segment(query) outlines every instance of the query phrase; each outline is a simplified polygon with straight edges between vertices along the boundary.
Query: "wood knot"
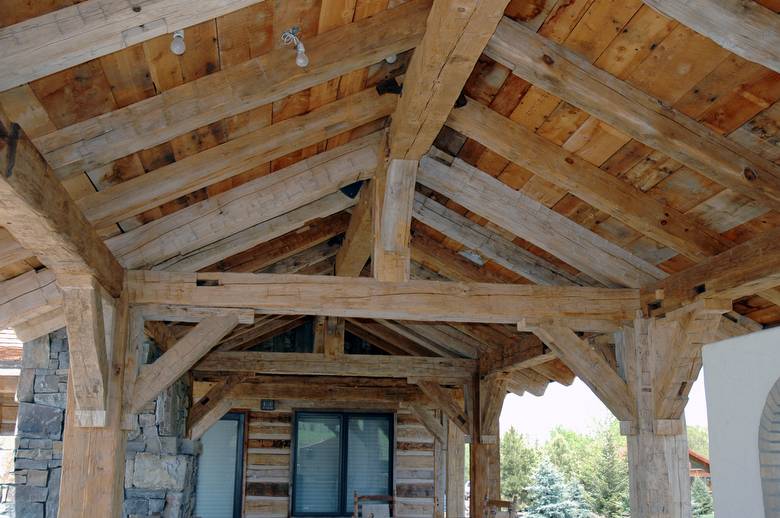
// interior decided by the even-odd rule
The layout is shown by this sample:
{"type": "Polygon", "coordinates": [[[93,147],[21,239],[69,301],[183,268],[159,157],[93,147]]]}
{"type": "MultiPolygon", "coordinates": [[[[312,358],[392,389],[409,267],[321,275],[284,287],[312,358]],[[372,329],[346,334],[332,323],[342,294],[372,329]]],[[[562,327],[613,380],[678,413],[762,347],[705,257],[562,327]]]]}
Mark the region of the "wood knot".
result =
{"type": "Polygon", "coordinates": [[[552,65],[555,63],[554,62],[553,58],[546,54],[545,53],[542,57],[543,62],[548,65],[552,65]]]}
{"type": "Polygon", "coordinates": [[[575,164],[574,163],[574,159],[568,156],[564,158],[565,162],[566,162],[571,165],[575,164]]]}
{"type": "Polygon", "coordinates": [[[744,177],[749,181],[755,181],[758,177],[758,175],[755,170],[752,169],[748,167],[744,168],[743,173],[744,177]]]}
{"type": "Polygon", "coordinates": [[[137,13],[141,12],[142,8],[141,6],[133,6],[132,9],[133,12],[137,13]]]}

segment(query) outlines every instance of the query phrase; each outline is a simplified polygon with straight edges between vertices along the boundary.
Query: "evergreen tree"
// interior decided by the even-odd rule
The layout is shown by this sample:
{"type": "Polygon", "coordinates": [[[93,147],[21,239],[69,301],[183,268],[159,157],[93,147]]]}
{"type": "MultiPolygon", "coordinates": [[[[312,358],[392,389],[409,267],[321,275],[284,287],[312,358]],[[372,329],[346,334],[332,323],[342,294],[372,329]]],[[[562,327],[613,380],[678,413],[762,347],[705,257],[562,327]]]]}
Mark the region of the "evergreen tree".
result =
{"type": "Polygon", "coordinates": [[[583,518],[582,509],[578,503],[572,500],[563,476],[552,463],[545,459],[540,464],[535,474],[533,484],[528,487],[528,497],[530,502],[526,517],[531,518],[583,518]]]}
{"type": "Polygon", "coordinates": [[[569,499],[575,504],[577,508],[574,516],[577,518],[589,518],[593,516],[588,505],[585,491],[581,483],[575,480],[569,483],[568,490],[569,499]]]}
{"type": "Polygon", "coordinates": [[[702,478],[695,478],[691,488],[692,514],[695,517],[700,517],[710,515],[713,513],[713,500],[711,494],[702,478]]]}
{"type": "Polygon", "coordinates": [[[619,455],[613,434],[608,429],[601,433],[601,445],[600,454],[595,467],[595,483],[591,495],[594,509],[599,515],[610,518],[618,518],[626,515],[628,510],[628,468],[626,459],[619,455]]]}
{"type": "Polygon", "coordinates": [[[510,428],[503,436],[500,443],[501,467],[501,486],[503,497],[509,501],[516,497],[521,505],[526,504],[526,488],[531,484],[533,475],[539,462],[539,455],[537,448],[527,445],[525,437],[517,432],[514,428],[510,428]]]}

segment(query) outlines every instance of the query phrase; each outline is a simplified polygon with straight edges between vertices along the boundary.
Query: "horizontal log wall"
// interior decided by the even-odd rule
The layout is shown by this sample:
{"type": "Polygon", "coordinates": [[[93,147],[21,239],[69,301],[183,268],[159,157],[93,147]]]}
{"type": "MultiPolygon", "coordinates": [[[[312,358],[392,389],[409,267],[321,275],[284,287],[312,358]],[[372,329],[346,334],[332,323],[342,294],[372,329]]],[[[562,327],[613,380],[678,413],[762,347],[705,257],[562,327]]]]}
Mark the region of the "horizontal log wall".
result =
{"type": "MultiPolygon", "coordinates": [[[[248,430],[246,442],[244,517],[249,518],[286,518],[289,512],[292,470],[292,434],[293,408],[298,408],[295,402],[277,401],[277,409],[272,412],[253,411],[248,413],[248,430]]],[[[398,504],[397,517],[402,518],[429,518],[433,516],[433,438],[420,422],[405,410],[398,410],[396,424],[396,436],[395,487],[398,504]]],[[[304,407],[311,408],[311,402],[304,407]]]]}

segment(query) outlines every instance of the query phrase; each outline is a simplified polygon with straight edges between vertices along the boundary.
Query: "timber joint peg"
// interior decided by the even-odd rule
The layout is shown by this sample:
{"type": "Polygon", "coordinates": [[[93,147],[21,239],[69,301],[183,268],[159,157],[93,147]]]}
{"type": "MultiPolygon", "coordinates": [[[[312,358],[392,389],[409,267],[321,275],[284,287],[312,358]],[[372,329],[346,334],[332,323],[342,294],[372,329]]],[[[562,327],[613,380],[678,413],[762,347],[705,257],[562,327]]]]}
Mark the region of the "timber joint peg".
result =
{"type": "Polygon", "coordinates": [[[542,61],[546,64],[549,65],[553,65],[555,62],[553,58],[546,54],[545,53],[542,57],[542,61]]]}
{"type": "Polygon", "coordinates": [[[755,181],[758,177],[758,175],[756,171],[751,168],[747,167],[745,167],[743,171],[743,174],[745,178],[749,181],[755,181]]]}

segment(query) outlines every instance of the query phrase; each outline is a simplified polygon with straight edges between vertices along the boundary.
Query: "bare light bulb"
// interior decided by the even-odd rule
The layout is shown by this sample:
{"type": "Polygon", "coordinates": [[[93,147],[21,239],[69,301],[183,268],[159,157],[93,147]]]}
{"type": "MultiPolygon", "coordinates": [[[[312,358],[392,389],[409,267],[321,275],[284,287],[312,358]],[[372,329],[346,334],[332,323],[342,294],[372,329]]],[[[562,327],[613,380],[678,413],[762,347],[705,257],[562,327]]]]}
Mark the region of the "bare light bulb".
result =
{"type": "Polygon", "coordinates": [[[176,55],[183,55],[186,50],[186,45],[184,39],[184,30],[178,30],[173,33],[173,38],[170,47],[171,52],[176,55]]]}
{"type": "Polygon", "coordinates": [[[297,55],[296,56],[296,63],[298,67],[305,68],[309,63],[309,58],[305,53],[305,49],[303,44],[299,41],[296,46],[297,55]]]}
{"type": "Polygon", "coordinates": [[[397,61],[397,57],[396,53],[385,58],[385,62],[389,64],[393,64],[397,61]]]}

